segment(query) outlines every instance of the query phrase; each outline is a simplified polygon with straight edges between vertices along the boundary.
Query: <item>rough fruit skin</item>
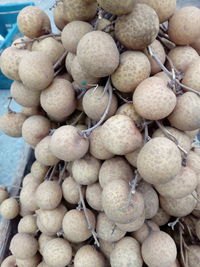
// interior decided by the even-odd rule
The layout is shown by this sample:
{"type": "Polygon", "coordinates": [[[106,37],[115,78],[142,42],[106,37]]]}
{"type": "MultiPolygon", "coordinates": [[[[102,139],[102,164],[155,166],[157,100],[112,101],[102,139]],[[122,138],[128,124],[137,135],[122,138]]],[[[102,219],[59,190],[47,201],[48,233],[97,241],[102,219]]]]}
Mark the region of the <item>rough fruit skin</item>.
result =
{"type": "Polygon", "coordinates": [[[7,198],[9,199],[6,199],[1,203],[0,208],[0,213],[3,218],[6,219],[10,220],[15,218],[19,213],[19,204],[17,200],[12,198],[7,198]]]}
{"type": "Polygon", "coordinates": [[[20,63],[22,58],[26,55],[29,55],[29,51],[21,49],[18,49],[14,47],[8,47],[2,52],[1,57],[1,70],[4,75],[10,79],[20,81],[20,77],[18,72],[19,68],[19,63],[20,63]]]}
{"type": "Polygon", "coordinates": [[[35,234],[38,229],[36,222],[36,216],[32,215],[27,215],[20,219],[22,220],[19,221],[18,228],[18,232],[20,233],[35,234]]]}
{"type": "Polygon", "coordinates": [[[41,256],[38,254],[36,254],[36,255],[30,258],[26,259],[16,259],[16,262],[17,266],[22,267],[27,267],[25,266],[31,267],[39,266],[38,265],[41,261],[41,256]]]}
{"type": "Polygon", "coordinates": [[[28,211],[34,211],[38,209],[38,207],[36,203],[35,194],[35,192],[38,186],[38,182],[33,182],[33,183],[25,185],[22,189],[20,193],[20,203],[23,208],[28,211]]]}
{"type": "Polygon", "coordinates": [[[56,238],[49,241],[44,248],[43,255],[45,262],[49,265],[53,267],[62,267],[67,265],[70,263],[72,256],[72,248],[69,242],[68,241],[61,238],[56,238]]]}
{"type": "MultiPolygon", "coordinates": [[[[168,57],[172,60],[174,67],[178,69],[180,71],[185,73],[184,77],[184,79],[187,72],[187,70],[191,63],[194,64],[193,61],[194,61],[198,60],[199,63],[199,56],[195,49],[189,46],[176,46],[175,48],[171,49],[169,53],[168,52],[168,57]]],[[[167,65],[168,69],[170,69],[170,65],[168,62],[167,65]]],[[[193,89],[197,89],[195,88],[193,88],[193,86],[189,86],[192,87],[193,89]]],[[[186,83],[185,85],[187,85],[186,83]]]]}
{"type": "Polygon", "coordinates": [[[187,167],[182,167],[182,168],[179,174],[172,180],[167,183],[154,186],[159,193],[160,194],[165,197],[176,198],[181,198],[185,197],[190,194],[194,191],[197,185],[197,177],[195,173],[191,168],[187,167]]]}
{"type": "Polygon", "coordinates": [[[185,45],[190,44],[196,41],[196,40],[199,36],[200,18],[200,9],[194,6],[189,6],[187,7],[181,8],[181,9],[175,12],[175,13],[169,21],[168,31],[169,37],[171,41],[178,45],[185,45]]]}
{"type": "Polygon", "coordinates": [[[97,158],[97,159],[104,160],[112,158],[114,155],[110,152],[106,150],[101,139],[101,132],[102,126],[100,126],[95,129],[94,130],[91,134],[89,138],[90,144],[90,149],[89,147],[90,154],[97,158]]]}
{"type": "Polygon", "coordinates": [[[199,257],[200,253],[200,246],[198,245],[192,245],[188,246],[188,256],[189,266],[196,267],[198,267],[199,266],[200,256],[199,257]]]}
{"type": "Polygon", "coordinates": [[[128,116],[136,123],[142,123],[143,120],[141,116],[138,115],[136,111],[134,106],[133,103],[126,103],[122,105],[117,109],[116,115],[119,114],[128,116]]]}
{"type": "Polygon", "coordinates": [[[75,91],[71,83],[71,82],[68,81],[64,79],[54,79],[50,86],[43,90],[40,97],[40,100],[42,108],[46,111],[49,116],[56,121],[60,122],[65,121],[67,117],[73,113],[76,108],[75,91]]]}
{"type": "Polygon", "coordinates": [[[144,200],[142,194],[137,192],[136,193],[132,195],[131,200],[134,204],[133,206],[129,205],[128,204],[128,197],[130,190],[129,184],[125,181],[121,179],[117,179],[119,180],[114,180],[110,182],[103,188],[102,197],[102,205],[105,213],[110,220],[120,223],[128,223],[134,220],[138,217],[142,215],[144,211],[144,200]]]}
{"type": "Polygon", "coordinates": [[[105,215],[106,214],[102,212],[98,214],[97,219],[97,223],[96,228],[97,236],[101,239],[105,241],[111,242],[115,242],[119,240],[125,236],[126,232],[127,231],[121,230],[116,226],[114,222],[113,222],[105,215]]]}
{"type": "Polygon", "coordinates": [[[200,66],[200,60],[198,55],[198,58],[190,64],[185,73],[184,77],[182,81],[183,84],[189,87],[198,91],[200,91],[200,84],[199,86],[200,80],[200,70],[199,72],[200,66]]]}
{"type": "Polygon", "coordinates": [[[53,155],[49,149],[50,139],[51,141],[51,136],[46,136],[39,142],[35,148],[35,158],[42,164],[46,166],[50,166],[55,165],[59,162],[59,159],[53,155]]]}
{"type": "MultiPolygon", "coordinates": [[[[76,243],[82,242],[86,240],[90,237],[92,236],[92,234],[90,230],[88,229],[88,225],[83,211],[80,211],[73,209],[66,213],[63,219],[62,226],[64,233],[65,238],[70,241],[76,243]]],[[[96,222],[94,214],[88,209],[87,210],[88,216],[91,224],[94,229],[95,227],[96,222]]]]}
{"type": "Polygon", "coordinates": [[[101,165],[101,161],[88,154],[82,158],[73,162],[72,169],[72,175],[76,182],[82,185],[87,185],[95,183],[98,179],[99,172],[101,165]]]}
{"type": "Polygon", "coordinates": [[[143,265],[143,260],[141,255],[140,246],[138,242],[138,241],[131,237],[125,237],[116,243],[115,247],[111,253],[110,258],[111,266],[114,267],[127,267],[125,266],[134,267],[142,267],[143,265]]]}
{"type": "Polygon", "coordinates": [[[22,127],[27,118],[27,116],[22,113],[21,113],[10,112],[6,113],[1,116],[0,117],[0,130],[4,132],[6,134],[12,137],[21,137],[22,135],[22,127]]]}
{"type": "MultiPolygon", "coordinates": [[[[77,204],[79,201],[80,200],[79,193],[78,185],[74,179],[70,176],[63,181],[62,186],[62,191],[63,197],[68,203],[73,204],[77,204]]],[[[84,197],[85,194],[85,188],[83,187],[81,187],[82,193],[84,197]]]]}
{"type": "Polygon", "coordinates": [[[68,52],[68,53],[65,60],[65,66],[67,70],[68,73],[71,74],[71,66],[73,61],[76,56],[75,54],[68,52]]]}
{"type": "Polygon", "coordinates": [[[20,32],[26,36],[32,39],[48,33],[51,31],[51,26],[50,21],[46,13],[37,7],[33,6],[29,6],[24,8],[19,12],[18,18],[17,16],[17,21],[20,32]]]}
{"type": "Polygon", "coordinates": [[[115,115],[110,118],[103,124],[101,132],[101,136],[103,143],[103,144],[106,149],[107,150],[116,155],[124,155],[129,153],[135,150],[142,145],[142,136],[138,129],[136,127],[133,121],[130,117],[123,115],[115,115]]]}
{"type": "Polygon", "coordinates": [[[99,173],[99,182],[102,188],[103,188],[111,181],[117,179],[122,179],[128,182],[133,179],[134,175],[132,168],[130,166],[126,160],[122,157],[113,157],[113,158],[106,160],[105,160],[101,166],[99,173]]]}
{"type": "Polygon", "coordinates": [[[20,82],[18,81],[14,81],[11,85],[10,91],[11,89],[11,95],[17,103],[25,107],[36,107],[40,105],[40,91],[34,91],[29,89],[20,82]]]}
{"type": "Polygon", "coordinates": [[[37,51],[32,51],[34,52],[31,52],[26,55],[24,55],[20,62],[19,67],[19,74],[20,78],[25,86],[26,86],[30,89],[35,90],[42,90],[49,86],[53,79],[54,72],[53,65],[51,61],[48,56],[41,52],[37,51]]]}
{"type": "Polygon", "coordinates": [[[52,138],[50,144],[50,149],[55,156],[62,160],[67,161],[73,161],[81,158],[85,155],[88,150],[89,146],[89,141],[83,137],[79,135],[79,130],[76,128],[72,126],[62,126],[56,130],[52,136],[52,138]]]}
{"type": "Polygon", "coordinates": [[[17,233],[12,239],[10,245],[10,250],[13,255],[17,258],[22,259],[27,259],[34,256],[37,252],[38,248],[38,243],[36,239],[31,235],[23,233],[17,233]]]}
{"type": "MultiPolygon", "coordinates": [[[[84,94],[82,102],[83,108],[83,109],[87,116],[93,120],[98,121],[100,120],[108,104],[109,99],[109,95],[108,92],[105,92],[104,94],[104,87],[100,86],[99,85],[97,89],[94,89],[94,88],[87,90],[88,91],[84,94]]],[[[115,95],[113,95],[109,111],[105,119],[105,120],[114,115],[117,109],[118,103],[117,99],[115,95]]]]}
{"type": "Polygon", "coordinates": [[[152,219],[152,222],[156,223],[158,226],[162,226],[166,224],[168,221],[169,223],[170,217],[170,215],[161,208],[159,208],[158,212],[156,214],[152,219]]]}
{"type": "MultiPolygon", "coordinates": [[[[165,126],[165,129],[177,139],[179,145],[188,152],[191,148],[191,141],[189,137],[184,132],[177,129],[169,126],[165,126]]],[[[163,133],[161,129],[157,129],[153,134],[152,136],[153,138],[156,137],[166,137],[164,133],[163,133]]]]}
{"type": "Polygon", "coordinates": [[[120,63],[118,67],[115,71],[111,76],[111,79],[113,84],[116,89],[122,92],[128,93],[129,92],[133,92],[140,82],[144,80],[150,76],[150,73],[151,69],[149,61],[146,55],[143,53],[139,51],[125,51],[127,52],[123,52],[120,56],[120,63]]]}
{"type": "Polygon", "coordinates": [[[74,260],[74,267],[81,267],[85,266],[90,267],[102,267],[106,266],[105,260],[102,254],[96,250],[93,246],[89,245],[84,245],[79,249],[75,255],[74,260]]]}
{"type": "Polygon", "coordinates": [[[47,180],[40,184],[36,190],[35,197],[37,205],[42,209],[51,210],[57,207],[59,204],[62,198],[62,191],[60,185],[56,182],[58,181],[49,181],[47,180]]]}
{"type": "Polygon", "coordinates": [[[53,9],[53,17],[56,27],[60,30],[62,30],[68,22],[65,18],[64,16],[63,7],[63,2],[57,2],[56,6],[53,9]]]}
{"type": "Polygon", "coordinates": [[[160,204],[163,209],[170,215],[176,217],[181,217],[189,215],[195,208],[197,201],[195,198],[197,197],[196,191],[193,192],[193,193],[186,196],[182,198],[177,199],[173,198],[165,197],[160,196],[160,204]]]}
{"type": "Polygon", "coordinates": [[[142,50],[144,49],[155,40],[159,30],[159,20],[157,15],[155,11],[150,7],[144,4],[136,4],[134,7],[132,12],[119,18],[115,25],[115,36],[126,48],[134,50],[142,50]]]}
{"type": "Polygon", "coordinates": [[[99,183],[98,182],[87,186],[86,193],[86,198],[87,202],[91,208],[92,207],[95,210],[99,211],[103,211],[102,204],[102,189],[99,183]]]}
{"type": "Polygon", "coordinates": [[[175,11],[176,7],[176,0],[137,0],[137,2],[143,4],[141,3],[146,4],[153,8],[156,12],[159,18],[161,24],[162,23],[166,21],[172,16],[175,11]]]}
{"type": "Polygon", "coordinates": [[[51,60],[53,64],[55,64],[63,54],[65,51],[64,47],[63,47],[62,43],[52,37],[48,37],[44,39],[39,41],[36,40],[33,44],[32,47],[32,51],[40,51],[48,56],[50,60],[51,60]]]}
{"type": "MultiPolygon", "coordinates": [[[[163,64],[164,64],[166,59],[166,54],[163,46],[157,39],[155,40],[154,40],[152,44],[150,46],[153,51],[163,64]]],[[[144,51],[150,62],[151,66],[151,75],[153,75],[159,72],[160,70],[161,72],[161,68],[160,67],[147,51],[145,48],[145,51],[144,51]]]]}
{"type": "Polygon", "coordinates": [[[79,87],[87,88],[92,86],[88,84],[97,84],[99,80],[99,78],[97,78],[93,77],[86,72],[84,70],[80,64],[76,55],[71,65],[71,74],[73,79],[75,83],[77,83],[79,87]],[[83,82],[87,82],[87,83],[86,85],[82,85],[83,82]]]}
{"type": "Polygon", "coordinates": [[[181,158],[181,154],[175,143],[168,139],[164,137],[157,137],[152,139],[147,143],[143,147],[140,152],[137,159],[137,164],[138,170],[142,178],[147,182],[153,184],[160,184],[168,182],[171,180],[180,172],[182,159],[181,158]]]}
{"type": "Polygon", "coordinates": [[[126,160],[130,163],[129,164],[136,168],[137,168],[137,158],[142,147],[142,146],[132,152],[128,154],[125,155],[126,160]]]}
{"type": "Polygon", "coordinates": [[[11,256],[6,257],[1,264],[1,267],[10,267],[11,265],[11,267],[16,265],[16,260],[14,256],[13,255],[9,255],[11,256]]]}
{"type": "Polygon", "coordinates": [[[82,37],[78,44],[77,51],[77,57],[79,62],[85,71],[89,74],[94,77],[105,77],[112,74],[118,66],[119,62],[119,52],[115,43],[112,37],[108,34],[104,32],[100,31],[93,31],[88,33],[82,37]]]}
{"type": "Polygon", "coordinates": [[[62,43],[65,49],[70,52],[76,54],[77,47],[78,43],[83,36],[87,33],[93,30],[93,29],[92,25],[86,22],[82,21],[72,21],[66,25],[62,31],[61,36],[62,43]]]}
{"type": "Polygon", "coordinates": [[[84,3],[84,1],[80,0],[75,0],[77,1],[71,0],[64,0],[63,3],[63,11],[64,17],[67,21],[71,22],[72,21],[89,21],[95,17],[97,10],[97,3],[95,2],[88,4],[89,3],[84,3]]]}
{"type": "Polygon", "coordinates": [[[176,245],[173,239],[166,233],[162,231],[155,231],[157,232],[152,232],[144,241],[142,244],[142,250],[141,250],[144,261],[148,266],[170,266],[175,262],[177,254],[177,250],[176,245]]]}
{"type": "Polygon", "coordinates": [[[172,126],[180,130],[185,131],[192,131],[197,129],[200,128],[200,100],[199,96],[192,92],[187,92],[182,95],[178,97],[177,98],[177,103],[175,108],[172,113],[168,116],[168,119],[172,126]]]}
{"type": "Polygon", "coordinates": [[[138,85],[133,94],[133,102],[137,113],[141,116],[146,119],[153,120],[159,120],[164,118],[168,116],[174,109],[176,105],[176,97],[172,90],[168,88],[164,81],[162,79],[155,77],[150,77],[145,80],[138,85]]]}
{"type": "Polygon", "coordinates": [[[116,223],[117,227],[122,230],[127,232],[131,232],[136,231],[141,228],[142,224],[143,225],[145,221],[145,210],[142,215],[138,217],[133,221],[129,223],[124,224],[116,223]]]}
{"type": "Polygon", "coordinates": [[[113,0],[97,0],[98,4],[106,11],[112,14],[120,16],[123,15],[130,13],[132,10],[136,1],[134,0],[124,0],[123,2],[119,0],[111,1],[113,0]]]}
{"type": "Polygon", "coordinates": [[[32,146],[36,146],[44,137],[48,135],[51,127],[50,122],[46,117],[39,115],[33,115],[26,119],[22,127],[22,136],[26,142],[32,146]]]}

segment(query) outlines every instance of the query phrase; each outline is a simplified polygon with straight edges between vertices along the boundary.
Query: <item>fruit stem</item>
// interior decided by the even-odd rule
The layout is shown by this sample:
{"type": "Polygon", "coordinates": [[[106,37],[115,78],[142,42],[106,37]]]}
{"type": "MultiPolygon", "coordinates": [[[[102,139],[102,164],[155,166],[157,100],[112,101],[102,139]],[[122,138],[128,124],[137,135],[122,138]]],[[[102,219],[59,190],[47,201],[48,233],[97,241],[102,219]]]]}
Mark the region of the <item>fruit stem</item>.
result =
{"type": "Polygon", "coordinates": [[[64,162],[64,165],[62,169],[59,174],[59,177],[58,184],[62,184],[61,183],[63,179],[66,168],[68,163],[66,162],[64,162]]]}
{"type": "Polygon", "coordinates": [[[82,135],[86,138],[90,136],[89,135],[93,132],[92,131],[102,124],[106,117],[109,111],[111,105],[112,99],[113,91],[112,87],[110,83],[110,77],[109,77],[105,86],[105,90],[108,90],[109,96],[108,103],[106,108],[100,120],[92,127],[86,130],[83,130],[79,133],[82,135]]]}
{"type": "Polygon", "coordinates": [[[136,192],[136,188],[138,184],[139,180],[139,175],[137,170],[135,170],[135,176],[133,180],[129,182],[130,187],[130,191],[128,197],[128,203],[127,207],[135,205],[134,204],[132,200],[132,194],[133,196],[136,192]]]}
{"type": "Polygon", "coordinates": [[[168,226],[172,228],[173,232],[174,231],[174,227],[175,227],[177,223],[179,223],[180,218],[178,217],[174,222],[170,222],[169,221],[168,226]]]}
{"type": "MultiPolygon", "coordinates": [[[[171,72],[165,67],[161,61],[156,55],[153,51],[151,47],[149,45],[147,48],[150,55],[156,62],[160,67],[167,75],[171,80],[173,80],[173,76],[172,72],[171,72]]],[[[175,81],[175,85],[178,87],[180,87],[187,90],[197,94],[199,96],[200,96],[200,92],[189,87],[185,85],[183,85],[176,77],[175,81]]]]}
{"type": "Polygon", "coordinates": [[[126,99],[118,92],[117,91],[115,88],[115,94],[122,100],[126,103],[131,104],[134,102],[132,101],[131,101],[127,99],[126,99]]]}
{"type": "Polygon", "coordinates": [[[174,142],[182,153],[183,157],[183,160],[182,165],[185,166],[186,166],[186,163],[188,154],[186,150],[180,146],[178,141],[174,135],[169,132],[171,131],[169,131],[164,127],[160,121],[156,121],[156,122],[158,126],[167,138],[174,142]]]}
{"type": "Polygon", "coordinates": [[[68,52],[69,51],[65,51],[61,56],[55,63],[53,66],[54,70],[60,65],[61,65],[62,62],[65,57],[67,56],[68,52]]]}
{"type": "Polygon", "coordinates": [[[33,43],[35,41],[40,41],[46,38],[51,37],[57,37],[61,36],[61,34],[57,34],[51,33],[49,34],[43,35],[39,37],[28,40],[24,40],[20,42],[15,43],[14,45],[16,45],[24,43],[33,43]]]}
{"type": "Polygon", "coordinates": [[[97,234],[94,229],[90,221],[87,211],[85,203],[82,192],[81,187],[81,185],[79,184],[77,184],[78,186],[80,201],[82,205],[85,216],[88,226],[88,228],[91,232],[95,241],[95,246],[96,244],[99,248],[100,246],[99,242],[97,238],[97,234]]]}

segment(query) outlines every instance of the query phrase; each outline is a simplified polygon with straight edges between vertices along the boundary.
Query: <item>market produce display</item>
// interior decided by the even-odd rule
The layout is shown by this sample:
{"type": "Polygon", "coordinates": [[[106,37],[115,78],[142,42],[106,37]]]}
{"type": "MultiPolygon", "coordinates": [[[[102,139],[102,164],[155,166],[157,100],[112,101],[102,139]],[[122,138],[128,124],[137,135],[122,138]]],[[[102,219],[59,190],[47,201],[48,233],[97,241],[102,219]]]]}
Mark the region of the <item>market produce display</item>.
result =
{"type": "Polygon", "coordinates": [[[5,49],[0,58],[0,67],[5,76],[14,80],[11,86],[11,95],[6,113],[0,117],[0,130],[12,137],[21,137],[34,149],[35,159],[30,171],[24,178],[17,197],[9,196],[8,186],[0,185],[0,214],[6,221],[19,217],[18,232],[10,242],[10,256],[4,259],[2,267],[16,266],[21,267],[143,267],[200,267],[200,150],[197,136],[200,126],[200,9],[192,5],[176,10],[176,0],[65,0],[57,2],[52,8],[55,24],[60,31],[59,35],[52,33],[50,21],[45,12],[34,6],[25,7],[19,14],[17,19],[19,28],[24,37],[14,41],[11,47],[5,49]],[[23,106],[21,112],[17,113],[9,107],[12,100],[23,106]]]}

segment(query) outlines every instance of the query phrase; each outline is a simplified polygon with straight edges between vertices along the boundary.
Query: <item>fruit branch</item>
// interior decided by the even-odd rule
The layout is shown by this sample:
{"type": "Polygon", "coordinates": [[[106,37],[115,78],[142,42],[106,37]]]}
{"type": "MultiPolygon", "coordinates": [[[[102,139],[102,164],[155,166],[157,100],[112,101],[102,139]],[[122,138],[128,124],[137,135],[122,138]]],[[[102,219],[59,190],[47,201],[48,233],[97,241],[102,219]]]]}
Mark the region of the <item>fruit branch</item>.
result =
{"type": "Polygon", "coordinates": [[[94,229],[90,221],[87,211],[85,203],[82,192],[81,187],[82,186],[78,184],[79,195],[81,204],[84,212],[85,216],[88,226],[89,232],[90,230],[92,234],[95,241],[95,246],[96,244],[99,248],[100,246],[99,242],[97,238],[97,234],[94,229]]]}
{"type": "Polygon", "coordinates": [[[28,40],[23,40],[19,42],[17,42],[13,45],[18,45],[19,43],[19,45],[23,43],[27,44],[29,43],[33,43],[35,41],[40,41],[49,37],[60,37],[61,35],[62,34],[57,34],[51,33],[49,34],[40,36],[40,37],[35,38],[28,40]]]}
{"type": "Polygon", "coordinates": [[[60,65],[61,65],[62,62],[67,55],[68,51],[65,51],[61,56],[56,62],[53,66],[54,70],[60,65]]]}

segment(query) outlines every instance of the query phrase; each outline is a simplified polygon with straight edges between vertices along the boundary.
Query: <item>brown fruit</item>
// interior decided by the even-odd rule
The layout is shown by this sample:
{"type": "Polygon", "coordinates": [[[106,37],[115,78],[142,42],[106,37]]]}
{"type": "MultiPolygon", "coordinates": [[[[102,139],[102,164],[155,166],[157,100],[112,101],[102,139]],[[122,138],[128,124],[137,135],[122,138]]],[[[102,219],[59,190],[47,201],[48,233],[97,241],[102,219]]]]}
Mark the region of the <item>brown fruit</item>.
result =
{"type": "Polygon", "coordinates": [[[33,115],[35,116],[31,116],[27,119],[25,121],[23,124],[22,129],[22,136],[26,142],[32,146],[36,146],[44,137],[48,135],[51,128],[50,122],[46,117],[38,115],[33,115]]]}
{"type": "Polygon", "coordinates": [[[182,159],[181,158],[181,154],[175,143],[168,139],[164,137],[157,137],[152,139],[147,143],[143,147],[140,152],[137,159],[137,164],[138,170],[141,176],[146,182],[154,184],[162,184],[170,181],[180,172],[182,159]]]}
{"type": "Polygon", "coordinates": [[[188,67],[185,73],[184,77],[182,81],[183,84],[195,90],[200,91],[200,85],[199,87],[200,79],[200,70],[199,72],[200,66],[200,62],[199,55],[196,60],[194,58],[193,60],[188,67]]]}
{"type": "Polygon", "coordinates": [[[172,16],[175,11],[176,7],[176,0],[137,0],[138,3],[141,3],[146,4],[153,8],[156,12],[159,18],[161,24],[162,23],[166,21],[172,16]]]}
{"type": "Polygon", "coordinates": [[[128,93],[129,92],[133,92],[138,85],[144,80],[150,76],[151,67],[148,59],[146,55],[143,53],[139,51],[125,51],[127,52],[123,52],[120,56],[120,63],[118,67],[115,71],[111,76],[111,79],[113,84],[116,89],[122,92],[128,93]]]}
{"type": "Polygon", "coordinates": [[[188,251],[187,249],[188,254],[188,258],[189,266],[193,267],[197,267],[199,266],[200,258],[200,246],[198,245],[191,245],[189,246],[188,247],[188,251]]]}
{"type": "Polygon", "coordinates": [[[17,19],[18,26],[21,33],[30,38],[35,38],[48,33],[51,31],[51,26],[50,21],[46,13],[42,10],[35,6],[28,6],[24,8],[19,12],[17,19]]]}
{"type": "Polygon", "coordinates": [[[77,57],[80,64],[87,73],[94,77],[103,77],[107,76],[111,74],[115,71],[118,66],[119,62],[119,52],[117,48],[116,44],[111,36],[107,33],[100,31],[93,31],[84,35],[81,39],[78,44],[77,51],[77,57]],[[95,57],[95,62],[94,60],[95,57]]]}
{"type": "Polygon", "coordinates": [[[83,0],[75,0],[77,1],[71,0],[64,0],[63,3],[63,13],[66,20],[70,22],[71,21],[79,20],[80,21],[89,21],[95,17],[97,10],[97,5],[96,1],[89,4],[84,2],[83,0]]]}
{"type": "Polygon", "coordinates": [[[126,160],[122,157],[115,157],[104,161],[100,169],[99,174],[99,182],[102,188],[104,188],[109,182],[114,180],[117,179],[122,179],[128,182],[132,179],[133,179],[134,175],[132,170],[130,166],[126,160]]]}
{"type": "Polygon", "coordinates": [[[59,30],[62,30],[68,22],[65,17],[64,15],[63,8],[63,2],[57,2],[55,6],[54,5],[53,14],[53,18],[56,25],[59,30]]]}
{"type": "Polygon", "coordinates": [[[77,47],[78,43],[83,36],[87,33],[92,31],[93,29],[92,25],[86,22],[82,21],[72,21],[66,25],[62,31],[61,36],[62,43],[65,49],[70,52],[76,54],[77,47]]]}
{"type": "Polygon", "coordinates": [[[22,127],[27,118],[27,116],[22,113],[8,112],[0,116],[0,130],[4,132],[6,134],[12,137],[21,137],[22,135],[22,127]]]}
{"type": "Polygon", "coordinates": [[[136,50],[142,50],[154,41],[158,33],[159,29],[159,20],[157,15],[155,11],[150,7],[144,4],[136,4],[133,9],[131,13],[123,16],[119,18],[115,25],[115,33],[116,37],[126,48],[136,50]]]}
{"type": "Polygon", "coordinates": [[[105,148],[112,153],[118,155],[124,155],[129,153],[135,150],[142,145],[142,136],[138,129],[136,127],[133,121],[130,117],[123,115],[114,115],[105,122],[102,127],[101,132],[101,137],[105,148]]]}
{"type": "Polygon", "coordinates": [[[48,56],[41,52],[35,51],[33,51],[23,56],[19,64],[19,74],[20,78],[25,86],[26,86],[30,89],[35,90],[42,90],[49,86],[53,79],[54,72],[53,65],[51,61],[48,56]]]}
{"type": "Polygon", "coordinates": [[[100,7],[104,9],[106,11],[112,14],[119,16],[127,14],[131,12],[133,8],[136,1],[134,0],[126,0],[122,2],[123,1],[117,0],[114,1],[110,0],[97,0],[98,3],[100,7]]]}
{"type": "Polygon", "coordinates": [[[186,131],[191,131],[200,128],[200,100],[199,96],[192,92],[187,92],[182,95],[178,97],[177,98],[177,103],[174,110],[173,111],[168,117],[168,119],[172,126],[179,129],[179,130],[186,131]]]}
{"type": "Polygon", "coordinates": [[[176,97],[172,90],[168,88],[164,81],[162,79],[155,77],[150,77],[145,80],[138,85],[133,94],[133,102],[137,113],[141,116],[146,119],[153,120],[159,120],[164,118],[168,116],[174,109],[176,105],[176,97]]]}
{"type": "Polygon", "coordinates": [[[50,149],[55,156],[62,160],[69,161],[73,161],[81,158],[87,153],[89,146],[89,141],[83,137],[79,134],[80,132],[76,127],[70,126],[63,126],[57,129],[56,129],[52,136],[52,138],[50,144],[50,149]]]}
{"type": "Polygon", "coordinates": [[[152,232],[144,241],[142,245],[142,250],[141,250],[144,261],[148,266],[170,266],[175,262],[177,254],[177,250],[176,245],[173,239],[166,233],[162,231],[155,231],[157,232],[152,232]]]}
{"type": "Polygon", "coordinates": [[[161,208],[160,207],[156,214],[152,219],[152,221],[156,223],[157,225],[162,226],[166,224],[168,221],[169,223],[170,217],[171,216],[167,213],[161,208]]]}
{"type": "Polygon", "coordinates": [[[11,85],[11,95],[16,102],[21,105],[25,107],[36,107],[40,105],[40,91],[32,90],[29,89],[20,82],[18,81],[14,81],[11,85]]]}
{"type": "Polygon", "coordinates": [[[188,6],[186,7],[179,9],[181,10],[176,11],[172,17],[169,21],[168,32],[170,38],[175,44],[180,45],[185,45],[193,43],[199,36],[200,18],[200,11],[197,7],[193,6],[188,6]]]}
{"type": "Polygon", "coordinates": [[[90,149],[89,147],[90,154],[94,156],[96,158],[102,160],[104,160],[112,158],[114,155],[110,152],[107,150],[106,150],[104,146],[101,138],[101,134],[102,126],[100,126],[95,129],[94,130],[91,134],[89,138],[90,144],[90,149]]]}
{"type": "Polygon", "coordinates": [[[60,122],[64,121],[67,117],[73,113],[76,108],[75,91],[72,85],[69,81],[62,79],[54,79],[50,86],[43,90],[40,97],[41,105],[42,107],[53,120],[60,122]]]}
{"type": "MultiPolygon", "coordinates": [[[[173,64],[175,68],[182,72],[186,72],[190,64],[192,63],[193,66],[193,61],[196,61],[199,57],[198,53],[192,47],[188,46],[176,46],[175,48],[171,49],[169,53],[168,52],[168,57],[171,59],[173,64]]],[[[170,65],[169,62],[167,63],[168,69],[170,69],[170,65]]],[[[194,89],[196,89],[192,87],[193,86],[190,86],[194,89]]],[[[185,79],[185,74],[184,77],[185,79]]]]}
{"type": "Polygon", "coordinates": [[[91,208],[92,207],[95,210],[99,211],[103,211],[102,202],[102,189],[99,183],[98,182],[87,186],[86,191],[86,198],[87,202],[91,208]]]}
{"type": "Polygon", "coordinates": [[[129,117],[137,124],[142,123],[143,120],[141,116],[139,116],[139,115],[136,111],[134,105],[131,103],[126,103],[122,105],[117,109],[116,115],[121,114],[121,115],[125,115],[129,117]]]}

